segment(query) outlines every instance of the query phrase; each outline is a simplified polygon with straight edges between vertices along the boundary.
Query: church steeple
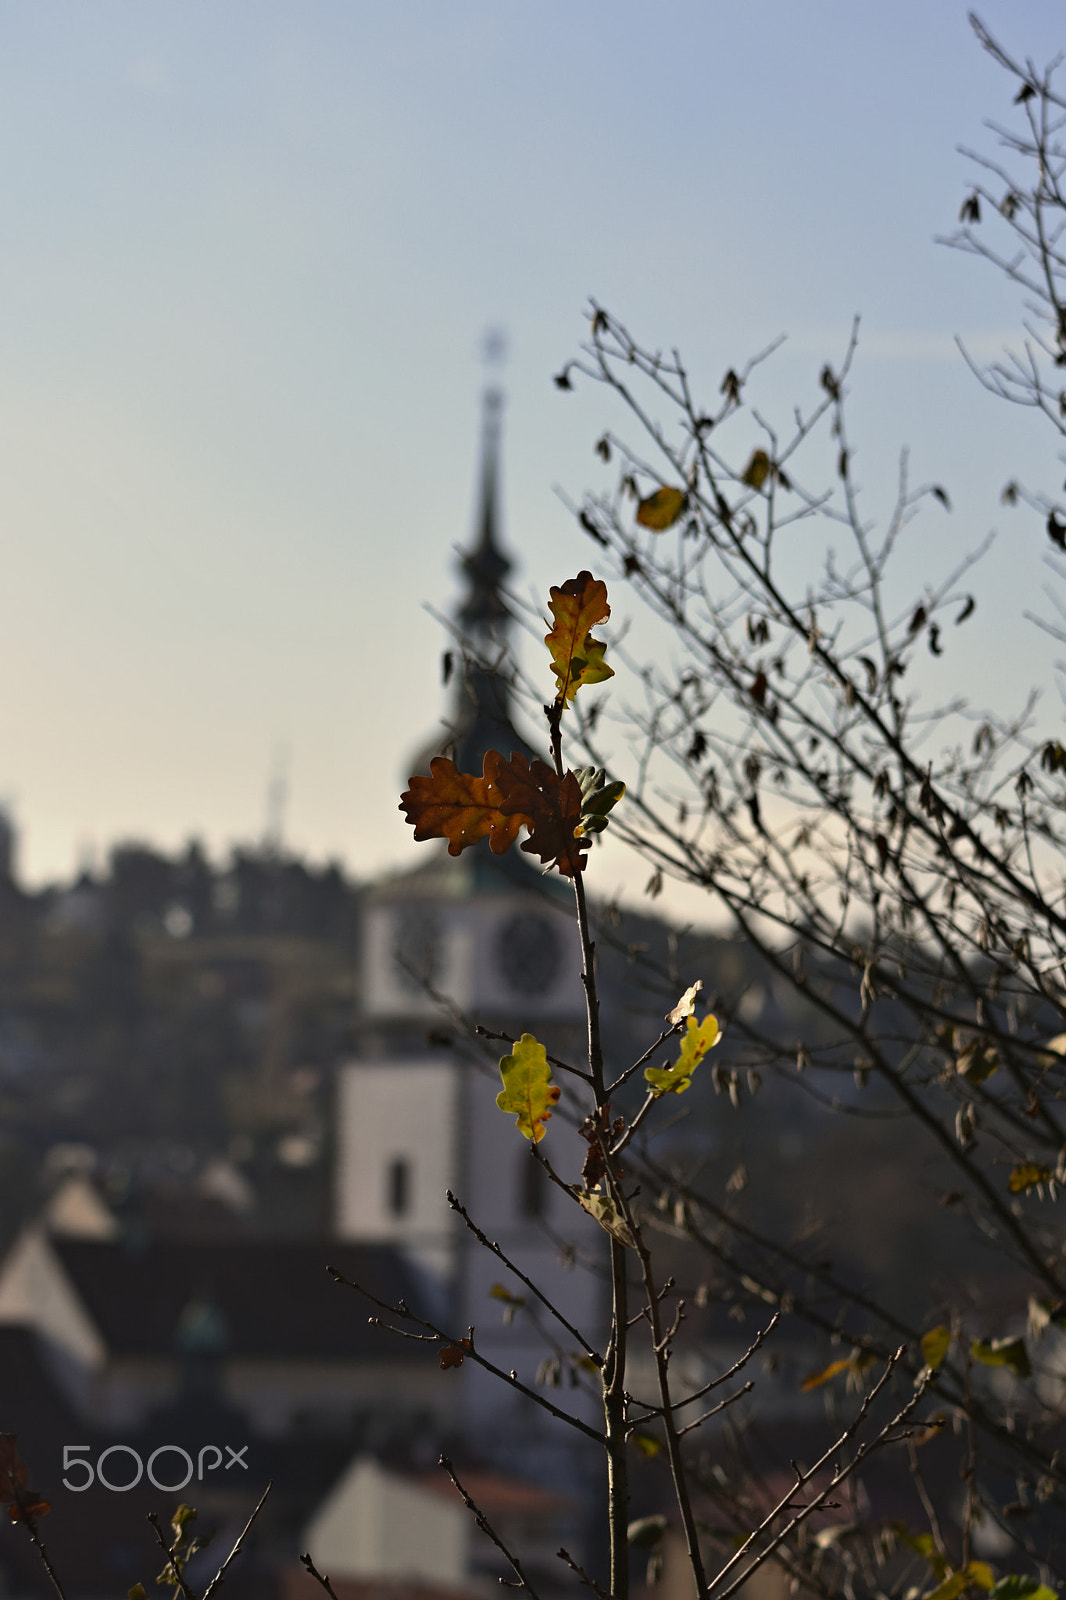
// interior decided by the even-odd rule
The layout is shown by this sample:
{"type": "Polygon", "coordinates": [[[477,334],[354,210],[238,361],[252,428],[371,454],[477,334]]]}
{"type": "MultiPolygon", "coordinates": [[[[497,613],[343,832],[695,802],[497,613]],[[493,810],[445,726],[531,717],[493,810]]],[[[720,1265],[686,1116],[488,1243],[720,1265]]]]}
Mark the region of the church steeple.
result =
{"type": "MultiPolygon", "coordinates": [[[[451,679],[451,699],[442,733],[420,752],[411,771],[428,772],[431,758],[438,753],[452,757],[460,771],[481,773],[484,753],[493,748],[506,755],[519,751],[530,759],[542,753],[532,749],[513,727],[510,685],[507,680],[507,653],[512,617],[504,592],[506,581],[515,566],[500,540],[500,470],[503,394],[499,386],[491,383],[482,394],[479,480],[471,545],[458,553],[461,592],[453,613],[455,642],[449,653],[454,669],[451,679]]],[[[502,339],[490,335],[486,342],[487,359],[498,362],[502,352],[502,339]]]]}
{"type": "Polygon", "coordinates": [[[489,387],[482,396],[481,478],[475,544],[460,557],[461,569],[467,583],[467,590],[456,611],[456,621],[472,645],[483,648],[499,641],[499,636],[505,631],[509,615],[501,593],[502,587],[514,564],[500,547],[498,539],[499,497],[499,459],[503,394],[497,387],[489,387]]]}
{"type": "Polygon", "coordinates": [[[497,386],[489,386],[483,394],[480,480],[473,545],[459,556],[464,589],[455,612],[460,658],[449,722],[453,758],[461,771],[480,772],[485,751],[494,747],[506,755],[518,750],[530,758],[535,754],[512,726],[510,689],[506,677],[506,651],[512,618],[503,592],[514,563],[501,546],[499,535],[500,448],[503,395],[497,386]]]}

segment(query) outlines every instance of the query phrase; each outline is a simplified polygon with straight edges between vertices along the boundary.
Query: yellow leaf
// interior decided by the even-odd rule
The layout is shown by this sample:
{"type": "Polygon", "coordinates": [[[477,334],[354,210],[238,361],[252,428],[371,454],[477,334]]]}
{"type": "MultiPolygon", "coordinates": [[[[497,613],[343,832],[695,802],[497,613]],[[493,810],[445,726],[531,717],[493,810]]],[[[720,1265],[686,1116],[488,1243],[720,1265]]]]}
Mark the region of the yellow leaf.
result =
{"type": "Polygon", "coordinates": [[[569,706],[581,685],[603,682],[615,674],[604,660],[605,644],[592,638],[591,629],[611,617],[606,585],[587,571],[583,571],[562,585],[550,587],[549,607],[555,623],[545,638],[551,657],[557,684],[557,704],[569,706]]]}
{"type": "Polygon", "coordinates": [[[935,1371],[943,1362],[951,1343],[950,1329],[943,1325],[938,1325],[921,1337],[921,1350],[926,1366],[935,1371]]]}
{"type": "Polygon", "coordinates": [[[970,1581],[965,1572],[954,1572],[945,1578],[922,1599],[925,1600],[954,1600],[968,1585],[970,1581]]]}
{"type": "Polygon", "coordinates": [[[938,1547],[931,1533],[911,1534],[902,1523],[897,1529],[901,1542],[925,1558],[937,1580],[942,1580],[948,1572],[948,1562],[938,1547]]]}
{"type": "Polygon", "coordinates": [[[808,1376],[801,1385],[801,1392],[806,1393],[824,1384],[842,1373],[854,1370],[853,1360],[850,1356],[835,1360],[819,1371],[808,1376]]]}
{"type": "Polygon", "coordinates": [[[500,1070],[504,1086],[497,1096],[497,1105],[503,1111],[516,1113],[516,1125],[525,1137],[535,1143],[540,1141],[546,1130],[545,1124],[552,1114],[550,1108],[559,1100],[560,1088],[551,1084],[551,1074],[544,1047],[530,1034],[524,1033],[511,1054],[500,1059],[500,1070]]]}
{"type": "Polygon", "coordinates": [[[1013,1194],[1020,1194],[1041,1183],[1049,1181],[1052,1176],[1051,1168],[1032,1162],[1018,1164],[1011,1172],[1008,1181],[1009,1191],[1013,1194]]]}
{"type": "Polygon", "coordinates": [[[964,1570],[969,1581],[985,1591],[989,1591],[993,1588],[995,1581],[993,1571],[987,1563],[972,1559],[964,1570]]]}
{"type": "Polygon", "coordinates": [[[636,514],[637,523],[655,532],[665,531],[681,517],[687,505],[687,493],[681,489],[670,487],[662,487],[639,502],[636,514]]]}
{"type": "Polygon", "coordinates": [[[659,1454],[662,1448],[662,1442],[651,1434],[635,1430],[630,1436],[630,1441],[644,1458],[651,1458],[659,1454]]]}
{"type": "Polygon", "coordinates": [[[771,462],[767,452],[761,449],[755,449],[742,476],[742,481],[747,485],[757,491],[761,489],[771,471],[771,462]]]}
{"type": "Polygon", "coordinates": [[[601,1192],[597,1189],[578,1191],[576,1197],[583,1208],[607,1231],[621,1243],[628,1247],[635,1248],[635,1240],[623,1214],[610,1195],[601,1192]]]}
{"type": "Polygon", "coordinates": [[[686,1020],[686,1033],[682,1039],[678,1061],[670,1068],[645,1067],[644,1076],[654,1094],[682,1093],[690,1086],[692,1075],[708,1051],[719,1041],[720,1031],[716,1018],[709,1012],[699,1024],[691,1014],[686,1020]]]}

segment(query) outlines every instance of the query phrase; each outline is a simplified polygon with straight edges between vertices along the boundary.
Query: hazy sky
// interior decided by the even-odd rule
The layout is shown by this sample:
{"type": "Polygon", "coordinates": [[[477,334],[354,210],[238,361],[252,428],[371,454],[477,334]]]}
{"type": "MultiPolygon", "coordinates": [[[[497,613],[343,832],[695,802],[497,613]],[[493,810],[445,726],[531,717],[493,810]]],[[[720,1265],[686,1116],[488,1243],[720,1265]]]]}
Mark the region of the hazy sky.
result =
{"type": "MultiPolygon", "coordinates": [[[[949,555],[1001,526],[973,649],[1014,684],[1044,675],[1054,653],[1009,620],[1039,599],[1044,544],[1032,520],[998,507],[999,488],[1016,471],[1057,488],[1054,440],[980,392],[953,348],[955,333],[992,354],[1018,324],[1018,302],[991,273],[932,242],[954,225],[967,176],[956,145],[982,142],[982,119],[1009,116],[1009,82],[973,41],[964,7],[944,0],[694,2],[299,0],[0,0],[0,516],[5,564],[0,593],[0,782],[21,826],[23,875],[33,881],[70,872],[83,853],[131,835],[173,847],[195,832],[215,851],[261,834],[276,752],[289,750],[288,843],[363,874],[412,857],[396,801],[407,753],[424,742],[440,713],[440,628],[422,607],[455,598],[454,546],[468,538],[475,484],[481,332],[497,323],[510,335],[504,476],[506,538],[538,593],[593,559],[556,496],[606,482],[591,446],[613,415],[601,393],[558,394],[550,378],[583,339],[585,301],[594,294],[650,345],[681,345],[712,395],[724,370],[782,331],[790,342],[765,381],[768,404],[808,398],[821,361],[841,355],[853,313],[864,316],[852,425],[864,479],[874,492],[891,485],[898,446],[912,444],[916,477],[946,482],[958,508],[910,547],[917,583],[932,539],[949,555]]],[[[1011,50],[1043,62],[1066,43],[1062,3],[989,0],[980,14],[1011,50]]]]}

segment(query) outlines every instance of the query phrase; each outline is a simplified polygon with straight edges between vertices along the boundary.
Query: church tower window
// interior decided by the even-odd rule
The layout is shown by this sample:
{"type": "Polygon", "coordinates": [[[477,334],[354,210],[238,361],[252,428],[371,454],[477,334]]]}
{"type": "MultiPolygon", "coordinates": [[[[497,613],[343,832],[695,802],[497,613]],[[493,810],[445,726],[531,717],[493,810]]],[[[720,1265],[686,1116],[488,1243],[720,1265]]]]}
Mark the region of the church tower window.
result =
{"type": "Polygon", "coordinates": [[[412,1176],[410,1162],[404,1157],[396,1157],[389,1162],[386,1173],[386,1198],[387,1210],[392,1217],[399,1218],[408,1215],[411,1209],[412,1193],[412,1176]]]}

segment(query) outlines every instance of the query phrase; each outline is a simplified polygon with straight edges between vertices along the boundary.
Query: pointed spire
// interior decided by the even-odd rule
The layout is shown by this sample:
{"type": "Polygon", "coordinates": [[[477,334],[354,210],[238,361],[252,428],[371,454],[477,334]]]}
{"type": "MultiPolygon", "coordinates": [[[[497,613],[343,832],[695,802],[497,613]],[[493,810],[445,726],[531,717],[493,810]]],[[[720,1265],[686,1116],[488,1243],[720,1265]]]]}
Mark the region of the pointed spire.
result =
{"type": "MultiPolygon", "coordinates": [[[[503,394],[497,385],[488,386],[482,396],[480,479],[472,545],[458,555],[463,588],[454,615],[458,637],[451,703],[444,734],[417,757],[412,771],[427,771],[432,754],[448,753],[462,771],[480,773],[485,752],[493,747],[506,755],[518,750],[530,758],[537,754],[513,727],[510,687],[504,672],[495,669],[503,665],[511,619],[503,588],[515,564],[501,546],[499,535],[500,452],[503,394]]],[[[498,363],[503,349],[499,336],[486,339],[486,358],[498,363]]]]}
{"type": "Polygon", "coordinates": [[[460,565],[467,584],[466,592],[457,609],[456,617],[464,632],[476,632],[486,636],[473,642],[482,646],[506,624],[508,612],[500,590],[514,564],[500,547],[498,536],[499,460],[503,394],[498,388],[489,387],[482,396],[481,481],[474,547],[461,555],[460,565]]]}

